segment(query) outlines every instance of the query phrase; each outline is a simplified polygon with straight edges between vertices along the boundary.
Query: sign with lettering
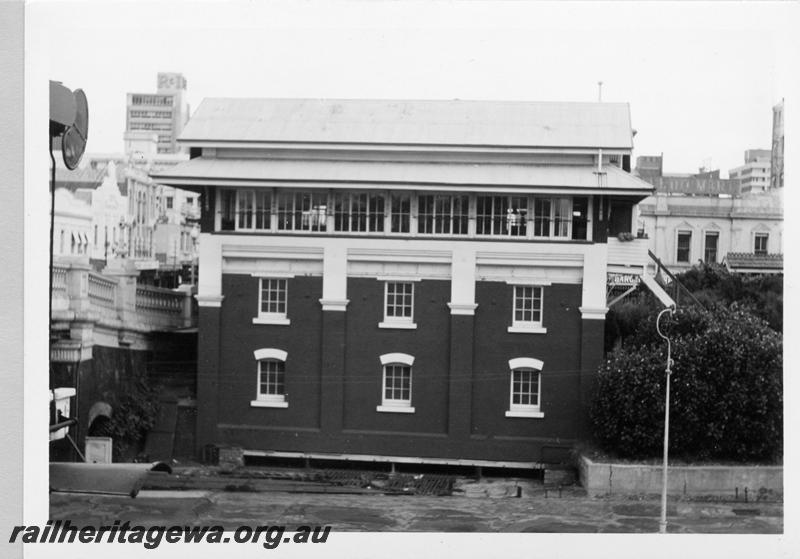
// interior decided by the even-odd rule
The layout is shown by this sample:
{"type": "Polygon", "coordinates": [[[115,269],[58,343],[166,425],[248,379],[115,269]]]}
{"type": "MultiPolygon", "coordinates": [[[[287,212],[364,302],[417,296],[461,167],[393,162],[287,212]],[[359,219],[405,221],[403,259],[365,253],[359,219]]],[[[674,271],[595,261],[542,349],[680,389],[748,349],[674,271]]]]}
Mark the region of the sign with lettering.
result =
{"type": "Polygon", "coordinates": [[[637,286],[640,282],[640,276],[636,274],[616,273],[609,272],[607,275],[607,285],[612,286],[637,286]]]}

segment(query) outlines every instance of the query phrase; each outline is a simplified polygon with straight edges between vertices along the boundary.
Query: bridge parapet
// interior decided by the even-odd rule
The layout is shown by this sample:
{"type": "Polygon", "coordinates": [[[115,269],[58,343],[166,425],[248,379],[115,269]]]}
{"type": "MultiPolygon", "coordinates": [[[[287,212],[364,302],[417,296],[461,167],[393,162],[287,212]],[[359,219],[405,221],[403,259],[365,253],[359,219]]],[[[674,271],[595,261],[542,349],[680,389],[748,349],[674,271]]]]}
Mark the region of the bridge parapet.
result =
{"type": "Polygon", "coordinates": [[[93,344],[108,345],[148,345],[148,335],[157,331],[176,330],[193,326],[196,320],[191,292],[137,285],[138,272],[130,266],[108,267],[102,274],[92,271],[87,261],[73,258],[54,261],[52,298],[53,310],[51,333],[54,341],[51,347],[51,360],[60,362],[85,359],[93,344]]]}

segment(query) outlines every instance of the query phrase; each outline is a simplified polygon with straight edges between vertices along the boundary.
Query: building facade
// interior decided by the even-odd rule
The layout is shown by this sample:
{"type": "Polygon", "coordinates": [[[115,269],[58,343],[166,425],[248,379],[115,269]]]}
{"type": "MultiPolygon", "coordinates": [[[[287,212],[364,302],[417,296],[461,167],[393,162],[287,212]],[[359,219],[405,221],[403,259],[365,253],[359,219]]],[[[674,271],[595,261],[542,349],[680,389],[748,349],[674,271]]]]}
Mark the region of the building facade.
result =
{"type": "Polygon", "coordinates": [[[201,201],[199,277],[198,444],[238,445],[247,455],[339,457],[439,463],[536,465],[563,459],[587,426],[587,400],[602,356],[608,273],[643,273],[646,245],[632,237],[634,204],[652,192],[652,187],[629,174],[633,136],[627,104],[513,103],[508,102],[206,99],[188,124],[180,140],[190,149],[191,160],[153,175],[159,182],[199,193],[201,201]]]}
{"type": "MultiPolygon", "coordinates": [[[[659,194],[647,198],[638,206],[640,218],[650,242],[650,249],[667,267],[676,272],[685,271],[699,262],[722,264],[728,254],[749,254],[754,256],[783,255],[783,189],[775,189],[760,193],[751,193],[735,197],[676,195],[659,194]]],[[[773,268],[772,273],[781,271],[773,268]]]]}
{"type": "Polygon", "coordinates": [[[60,187],[55,190],[55,209],[53,223],[53,255],[59,257],[67,257],[71,256],[84,257],[88,260],[88,256],[92,251],[92,213],[90,205],[75,195],[68,188],[60,187]]]}
{"type": "Polygon", "coordinates": [[[762,149],[745,150],[744,159],[744,165],[729,170],[729,178],[740,182],[741,193],[752,192],[763,192],[771,187],[770,172],[771,174],[771,151],[762,149]]]}
{"type": "Polygon", "coordinates": [[[126,132],[132,132],[141,131],[157,135],[157,153],[176,153],[180,151],[176,141],[189,116],[189,107],[185,100],[186,92],[186,80],[181,73],[158,73],[157,93],[128,93],[126,111],[126,132]]]}
{"type": "Polygon", "coordinates": [[[784,101],[782,101],[773,107],[772,145],[771,156],[771,188],[782,188],[784,185],[784,101]]]}

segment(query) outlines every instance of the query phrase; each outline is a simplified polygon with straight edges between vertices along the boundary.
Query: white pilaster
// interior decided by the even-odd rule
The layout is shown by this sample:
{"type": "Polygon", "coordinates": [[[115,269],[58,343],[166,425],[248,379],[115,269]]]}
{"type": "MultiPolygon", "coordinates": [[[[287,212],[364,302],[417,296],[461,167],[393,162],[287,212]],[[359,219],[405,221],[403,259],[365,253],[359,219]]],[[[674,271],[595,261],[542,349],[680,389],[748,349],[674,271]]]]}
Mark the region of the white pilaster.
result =
{"type": "Polygon", "coordinates": [[[221,236],[202,232],[199,239],[198,263],[202,265],[201,271],[198,275],[198,292],[196,297],[199,306],[219,307],[223,298],[221,286],[222,276],[222,263],[221,236]]]}
{"type": "Polygon", "coordinates": [[[451,314],[473,315],[476,307],[475,296],[476,256],[475,249],[468,246],[455,246],[452,253],[452,259],[451,300],[448,304],[451,310],[451,314]]]}
{"type": "Polygon", "coordinates": [[[320,300],[323,310],[345,311],[348,302],[347,297],[347,249],[345,244],[332,244],[325,246],[323,256],[323,295],[320,300]]]}
{"type": "Polygon", "coordinates": [[[598,243],[587,247],[584,256],[581,312],[583,319],[604,319],[607,310],[606,301],[607,271],[607,256],[608,248],[606,243],[598,243]]]}

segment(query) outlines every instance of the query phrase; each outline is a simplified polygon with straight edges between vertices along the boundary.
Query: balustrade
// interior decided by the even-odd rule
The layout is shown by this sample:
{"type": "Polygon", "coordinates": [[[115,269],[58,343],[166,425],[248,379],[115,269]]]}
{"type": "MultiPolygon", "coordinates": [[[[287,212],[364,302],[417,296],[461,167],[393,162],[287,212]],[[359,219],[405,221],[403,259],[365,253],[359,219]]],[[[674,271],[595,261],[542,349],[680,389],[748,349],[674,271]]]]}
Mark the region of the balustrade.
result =
{"type": "Polygon", "coordinates": [[[62,313],[80,313],[81,320],[89,319],[117,327],[134,327],[138,330],[159,330],[185,327],[193,324],[191,297],[188,293],[136,284],[136,272],[111,277],[90,270],[87,265],[68,262],[54,264],[52,296],[55,302],[54,311],[60,312],[58,320],[73,320],[62,313]]]}

